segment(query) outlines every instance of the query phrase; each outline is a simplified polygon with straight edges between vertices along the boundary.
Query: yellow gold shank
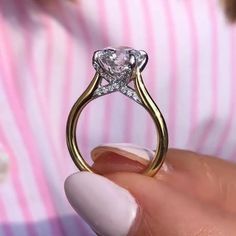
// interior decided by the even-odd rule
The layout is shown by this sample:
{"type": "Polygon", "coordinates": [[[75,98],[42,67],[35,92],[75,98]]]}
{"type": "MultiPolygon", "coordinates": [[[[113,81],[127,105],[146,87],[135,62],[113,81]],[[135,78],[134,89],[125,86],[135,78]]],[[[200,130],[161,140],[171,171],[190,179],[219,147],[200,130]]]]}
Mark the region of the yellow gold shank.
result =
{"type": "MultiPolygon", "coordinates": [[[[155,155],[146,169],[143,174],[150,176],[154,176],[163,164],[165,156],[168,146],[168,137],[167,128],[163,117],[160,111],[152,99],[147,90],[143,82],[142,77],[139,70],[137,69],[134,80],[136,91],[141,101],[143,106],[148,112],[151,116],[155,124],[156,129],[157,133],[158,147],[156,148],[155,155]]],[[[75,164],[79,170],[84,171],[94,172],[92,168],[88,165],[82,156],[79,149],[77,144],[76,133],[76,129],[79,117],[81,113],[84,108],[89,102],[93,100],[93,95],[99,84],[100,78],[99,72],[98,74],[97,72],[88,87],[75,103],[70,112],[67,123],[66,135],[67,137],[67,145],[71,156],[75,164]]]]}

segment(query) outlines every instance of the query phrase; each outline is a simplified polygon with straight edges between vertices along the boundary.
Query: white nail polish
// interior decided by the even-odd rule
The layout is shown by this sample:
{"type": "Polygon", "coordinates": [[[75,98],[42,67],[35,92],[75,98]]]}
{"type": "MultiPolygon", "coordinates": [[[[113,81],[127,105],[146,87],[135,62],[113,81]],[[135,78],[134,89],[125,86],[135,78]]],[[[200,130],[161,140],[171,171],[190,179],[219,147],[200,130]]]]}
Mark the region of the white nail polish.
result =
{"type": "Polygon", "coordinates": [[[68,177],[65,183],[65,189],[66,195],[71,205],[84,220],[90,225],[92,229],[100,235],[107,236],[124,236],[128,234],[135,220],[138,209],[138,206],[133,196],[125,189],[117,185],[103,176],[87,172],[81,172],[68,177]]]}

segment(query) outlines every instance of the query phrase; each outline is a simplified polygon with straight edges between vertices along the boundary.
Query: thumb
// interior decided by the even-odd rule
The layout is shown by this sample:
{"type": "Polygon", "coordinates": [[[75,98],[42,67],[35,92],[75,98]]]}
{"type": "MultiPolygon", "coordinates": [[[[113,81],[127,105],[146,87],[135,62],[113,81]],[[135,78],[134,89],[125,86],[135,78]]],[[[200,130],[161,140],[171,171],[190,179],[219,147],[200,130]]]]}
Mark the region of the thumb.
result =
{"type": "Polygon", "coordinates": [[[70,203],[75,210],[90,226],[98,235],[107,236],[123,236],[128,235],[136,221],[136,219],[139,213],[139,206],[135,199],[130,192],[114,183],[110,180],[102,176],[87,172],[81,172],[72,175],[67,178],[65,182],[65,193],[70,203]]]}
{"type": "MultiPolygon", "coordinates": [[[[65,182],[65,189],[66,195],[71,205],[76,211],[91,227],[94,231],[100,235],[108,236],[137,235],[138,231],[141,236],[149,235],[152,230],[148,225],[151,221],[147,224],[144,212],[149,211],[149,208],[154,208],[150,203],[150,206],[146,205],[147,209],[143,209],[143,202],[155,202],[155,196],[151,195],[153,189],[157,182],[152,178],[133,173],[121,172],[113,175],[106,169],[107,174],[109,174],[108,178],[96,174],[85,172],[76,173],[68,177],[65,182]],[[118,184],[114,183],[115,180],[118,184]]],[[[137,162],[144,164],[141,159],[137,154],[128,158],[129,162],[128,169],[133,169],[137,168],[137,162]],[[129,159],[132,159],[134,168],[131,168],[132,164],[129,159]]],[[[114,171],[114,166],[110,166],[110,170],[114,171]]],[[[101,164],[101,160],[97,163],[101,164]]]]}
{"type": "Polygon", "coordinates": [[[87,172],[82,172],[71,175],[65,180],[65,189],[66,195],[70,203],[75,210],[90,226],[98,235],[107,236],[113,236],[138,235],[142,236],[155,235],[184,235],[182,234],[176,234],[176,222],[183,211],[183,207],[187,207],[187,202],[177,197],[175,193],[171,191],[163,182],[157,181],[153,178],[134,173],[118,173],[109,175],[109,179],[100,175],[87,172]],[[170,225],[173,226],[170,232],[170,225]]]}
{"type": "MultiPolygon", "coordinates": [[[[100,172],[105,174],[107,177],[87,172],[82,172],[69,176],[65,182],[65,191],[68,199],[72,206],[77,212],[91,227],[98,234],[104,236],[127,236],[135,235],[139,236],[160,235],[235,235],[232,230],[234,224],[225,217],[225,213],[220,211],[215,204],[209,204],[209,200],[199,199],[199,195],[194,191],[197,187],[195,179],[191,177],[190,173],[177,165],[169,165],[160,169],[157,175],[153,178],[136,173],[127,172],[131,170],[138,172],[145,166],[144,162],[140,160],[141,156],[139,156],[140,150],[132,151],[135,155],[130,156],[131,152],[130,146],[127,152],[120,152],[118,147],[113,148],[109,147],[109,157],[106,153],[108,149],[106,151],[97,149],[96,153],[94,168],[100,172]],[[118,163],[118,168],[112,165],[107,168],[109,164],[106,160],[118,163]],[[183,178],[188,180],[188,184],[182,189],[183,178]],[[134,160],[134,169],[131,165],[131,160],[134,160]]],[[[179,151],[179,155],[183,157],[181,166],[187,166],[186,159],[193,164],[193,157],[187,152],[179,151]]],[[[204,183],[200,181],[200,187],[204,183]]]]}

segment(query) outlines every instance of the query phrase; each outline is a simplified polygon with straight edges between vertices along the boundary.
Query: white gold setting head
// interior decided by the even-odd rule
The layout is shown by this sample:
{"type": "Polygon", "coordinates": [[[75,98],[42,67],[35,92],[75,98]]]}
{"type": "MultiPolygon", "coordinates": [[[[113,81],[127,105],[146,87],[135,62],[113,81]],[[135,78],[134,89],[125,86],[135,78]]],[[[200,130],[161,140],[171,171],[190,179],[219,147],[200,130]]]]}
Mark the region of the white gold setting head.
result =
{"type": "Polygon", "coordinates": [[[122,81],[127,84],[128,84],[133,76],[132,76],[136,69],[138,69],[141,71],[144,69],[147,63],[148,59],[147,52],[140,50],[136,50],[129,47],[109,47],[102,50],[99,50],[94,53],[93,60],[93,65],[97,72],[99,72],[104,78],[110,82],[122,81]]]}

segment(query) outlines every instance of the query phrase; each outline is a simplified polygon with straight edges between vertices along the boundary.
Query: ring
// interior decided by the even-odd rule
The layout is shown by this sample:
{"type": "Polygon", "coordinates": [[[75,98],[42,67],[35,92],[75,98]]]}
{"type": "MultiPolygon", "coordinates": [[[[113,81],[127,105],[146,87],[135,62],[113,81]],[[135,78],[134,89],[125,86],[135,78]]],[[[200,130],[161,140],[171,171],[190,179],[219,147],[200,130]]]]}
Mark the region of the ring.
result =
{"type": "Polygon", "coordinates": [[[168,145],[168,133],[165,121],[160,111],[148,92],[143,82],[141,74],[146,65],[148,60],[148,56],[146,52],[142,50],[137,50],[127,47],[121,47],[113,48],[109,47],[102,50],[95,51],[93,57],[93,66],[96,71],[94,77],[89,85],[73,106],[68,117],[66,131],[67,145],[72,159],[79,170],[83,171],[96,172],[86,162],[82,156],[78,147],[76,136],[76,129],[79,117],[82,111],[88,103],[97,98],[115,92],[119,92],[125,95],[146,109],[154,121],[157,133],[158,147],[157,147],[153,158],[142,174],[150,176],[154,176],[163,164],[168,145]],[[104,79],[109,84],[103,85],[102,83],[104,79]],[[129,83],[133,80],[134,84],[133,88],[129,83]]]}

